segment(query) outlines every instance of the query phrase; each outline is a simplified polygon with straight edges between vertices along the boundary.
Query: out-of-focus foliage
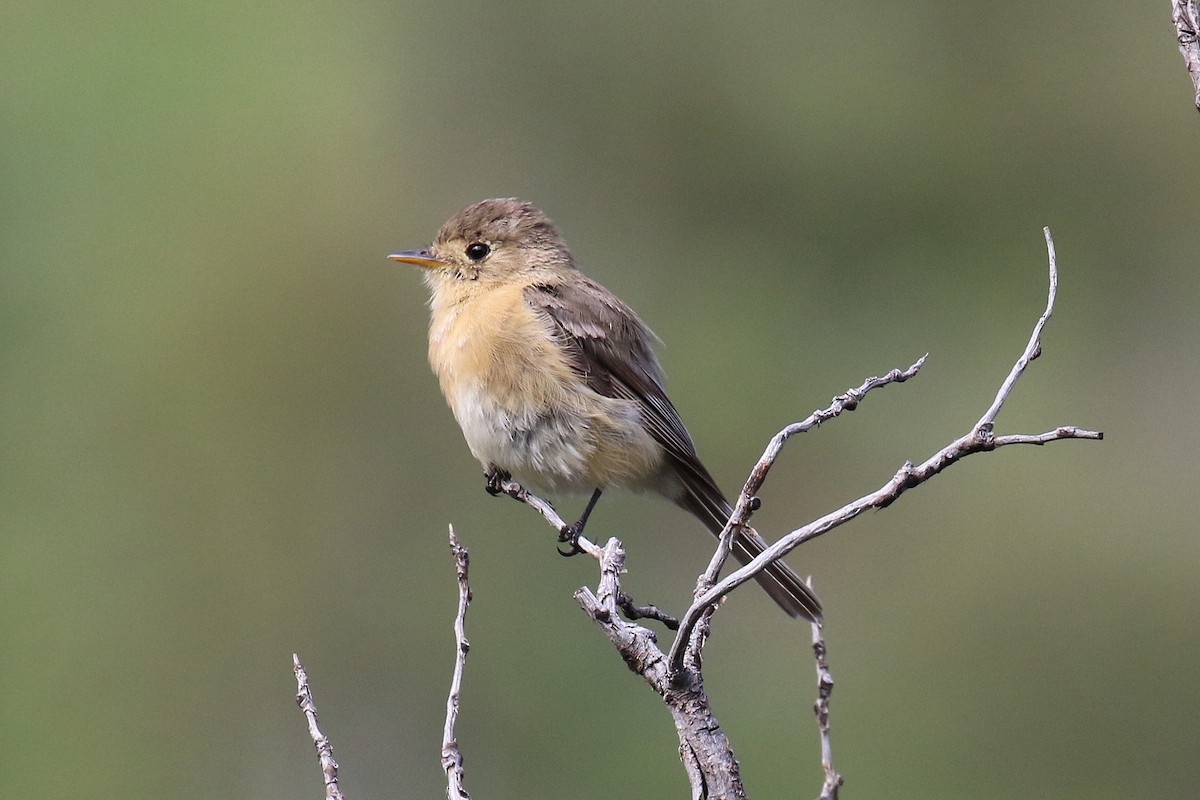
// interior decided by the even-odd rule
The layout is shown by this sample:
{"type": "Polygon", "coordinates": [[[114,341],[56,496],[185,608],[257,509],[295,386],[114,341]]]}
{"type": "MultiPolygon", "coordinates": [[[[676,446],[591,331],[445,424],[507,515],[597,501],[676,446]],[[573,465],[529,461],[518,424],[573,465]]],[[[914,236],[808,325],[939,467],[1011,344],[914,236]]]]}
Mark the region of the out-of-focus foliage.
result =
{"type": "MultiPolygon", "coordinates": [[[[759,529],[776,534],[880,484],[907,458],[921,459],[976,420],[1023,344],[1044,300],[1043,224],[1055,231],[1062,273],[1059,311],[999,427],[1032,433],[1066,422],[1105,429],[1107,440],[976,456],[891,507],[802,550],[791,561],[813,576],[828,606],[836,757],[857,797],[1186,797],[1200,792],[1199,547],[1194,507],[1200,386],[1195,200],[1200,125],[1163,3],[911,2],[870,11],[853,4],[565,3],[41,3],[9,0],[0,32],[0,774],[11,797],[303,797],[319,792],[319,773],[291,692],[290,653],[303,656],[350,797],[440,796],[439,743],[455,593],[444,530],[451,521],[473,554],[472,648],[459,731],[472,789],[481,797],[670,797],[686,792],[668,716],[624,668],[569,597],[595,570],[554,556],[552,534],[528,509],[489,497],[424,364],[425,295],[417,275],[382,258],[394,248],[422,245],[457,208],[486,196],[522,195],[552,214],[589,272],[636,306],[662,337],[672,393],[713,471],[732,490],[774,431],[864,378],[932,353],[919,380],[874,394],[859,412],[791,444],[764,493],[759,529]]],[[[709,687],[756,796],[812,795],[818,783],[807,638],[751,590],[722,609],[708,655],[709,687]]],[[[637,596],[678,609],[710,546],[693,520],[644,498],[616,494],[601,503],[590,532],[623,536],[637,596]]]]}

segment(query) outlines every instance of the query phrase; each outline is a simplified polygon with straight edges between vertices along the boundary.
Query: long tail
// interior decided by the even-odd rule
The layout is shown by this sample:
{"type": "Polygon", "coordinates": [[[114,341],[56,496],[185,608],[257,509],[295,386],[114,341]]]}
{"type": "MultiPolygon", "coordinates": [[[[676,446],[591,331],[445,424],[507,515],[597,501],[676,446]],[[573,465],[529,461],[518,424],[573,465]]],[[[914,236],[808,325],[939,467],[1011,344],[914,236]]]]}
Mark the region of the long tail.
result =
{"type": "MultiPolygon", "coordinates": [[[[674,502],[701,520],[713,534],[719,536],[732,514],[732,509],[709,474],[698,460],[677,472],[687,488],[685,493],[674,502]]],[[[815,594],[786,563],[776,561],[756,576],[756,580],[774,601],[793,618],[800,617],[819,624],[822,620],[822,604],[815,594]]],[[[752,528],[733,542],[732,552],[741,563],[746,564],[766,549],[768,543],[752,528]]]]}

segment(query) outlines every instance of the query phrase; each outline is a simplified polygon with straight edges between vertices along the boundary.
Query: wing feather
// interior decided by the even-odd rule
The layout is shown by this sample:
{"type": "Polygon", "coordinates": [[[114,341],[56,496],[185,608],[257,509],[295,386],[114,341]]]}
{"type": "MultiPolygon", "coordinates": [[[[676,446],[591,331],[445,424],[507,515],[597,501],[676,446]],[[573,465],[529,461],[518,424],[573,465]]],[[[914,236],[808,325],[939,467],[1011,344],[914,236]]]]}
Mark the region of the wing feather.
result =
{"type": "MultiPolygon", "coordinates": [[[[698,517],[715,534],[719,534],[732,514],[732,508],[697,455],[693,443],[676,410],[665,392],[661,368],[651,346],[656,336],[628,306],[598,284],[578,274],[571,282],[537,283],[525,288],[525,300],[533,309],[549,317],[570,354],[572,364],[593,391],[604,396],[628,400],[637,404],[648,432],[662,445],[682,484],[682,494],[671,499],[698,517]]],[[[821,620],[821,602],[790,567],[780,560],[756,577],[768,593],[788,614],[816,621],[821,620]]],[[[734,542],[734,554],[745,564],[766,547],[766,542],[750,528],[734,542]]]]}
{"type": "Polygon", "coordinates": [[[575,368],[593,390],[604,396],[629,400],[637,404],[647,429],[663,447],[670,458],[688,471],[702,474],[717,489],[697,458],[694,445],[678,413],[665,392],[661,368],[651,346],[655,336],[630,308],[605,289],[586,277],[568,283],[541,283],[528,286],[524,296],[531,307],[549,317],[561,334],[575,368]]]}

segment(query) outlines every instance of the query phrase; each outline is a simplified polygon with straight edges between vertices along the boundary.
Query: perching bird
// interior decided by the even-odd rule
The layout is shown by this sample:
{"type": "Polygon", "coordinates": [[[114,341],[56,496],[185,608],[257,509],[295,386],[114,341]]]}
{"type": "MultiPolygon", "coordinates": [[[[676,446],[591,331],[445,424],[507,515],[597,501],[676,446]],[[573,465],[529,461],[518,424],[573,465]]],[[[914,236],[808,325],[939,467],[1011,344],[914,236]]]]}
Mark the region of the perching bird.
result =
{"type": "MultiPolygon", "coordinates": [[[[624,302],[579,271],[566,245],[547,216],[531,204],[512,198],[484,200],[461,211],[444,224],[430,248],[396,253],[388,258],[420,266],[432,294],[428,357],[472,454],[483,464],[493,494],[505,473],[535,490],[593,493],[589,504],[571,532],[578,535],[602,491],[618,487],[655,491],[695,515],[713,534],[720,534],[733,510],[695,452],[694,444],[664,389],[662,371],[652,348],[654,334],[624,302]]],[[[790,616],[821,621],[821,602],[788,565],[777,561],[756,577],[769,594],[790,616]]],[[[744,564],[763,550],[767,542],[750,529],[734,541],[733,552],[744,564]]]]}

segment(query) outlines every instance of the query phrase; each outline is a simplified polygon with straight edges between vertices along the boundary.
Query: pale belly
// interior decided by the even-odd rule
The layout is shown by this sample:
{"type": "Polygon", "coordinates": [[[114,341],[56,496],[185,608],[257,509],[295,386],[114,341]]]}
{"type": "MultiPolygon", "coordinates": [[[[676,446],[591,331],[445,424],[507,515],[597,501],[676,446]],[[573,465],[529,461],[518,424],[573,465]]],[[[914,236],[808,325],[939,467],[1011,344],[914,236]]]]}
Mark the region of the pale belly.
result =
{"type": "Polygon", "coordinates": [[[656,488],[663,465],[661,448],[644,429],[635,403],[602,397],[587,390],[565,402],[557,403],[554,410],[533,405],[503,406],[474,386],[465,386],[450,403],[472,454],[486,467],[493,466],[510,473],[519,482],[542,491],[588,493],[598,488],[656,488]]]}

